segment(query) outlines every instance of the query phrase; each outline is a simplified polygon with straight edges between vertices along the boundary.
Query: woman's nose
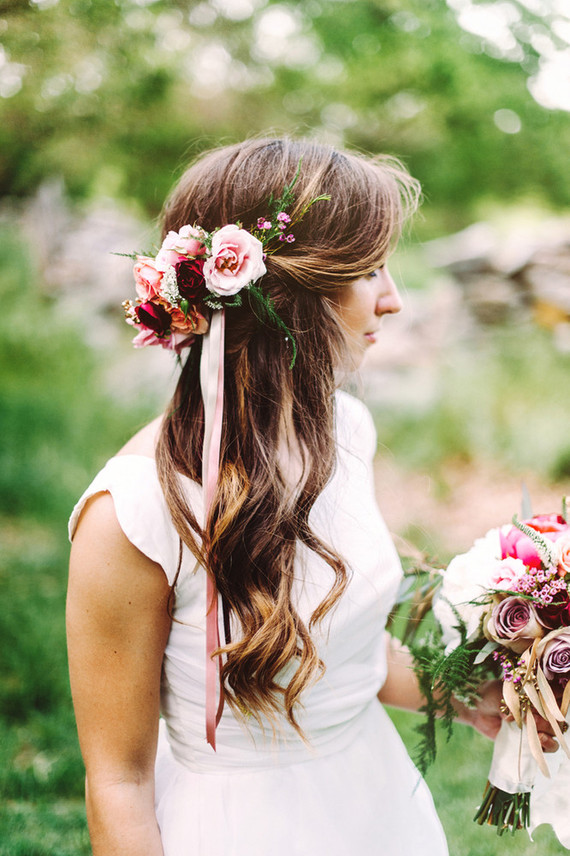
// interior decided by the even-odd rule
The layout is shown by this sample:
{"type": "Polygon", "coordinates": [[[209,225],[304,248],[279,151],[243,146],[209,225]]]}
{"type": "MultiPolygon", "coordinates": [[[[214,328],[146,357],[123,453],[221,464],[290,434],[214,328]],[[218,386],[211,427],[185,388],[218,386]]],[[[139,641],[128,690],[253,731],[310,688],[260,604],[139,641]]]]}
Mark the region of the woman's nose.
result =
{"type": "Polygon", "coordinates": [[[397,286],[386,266],[380,270],[381,283],[381,287],[376,306],[375,313],[379,316],[385,314],[395,314],[402,310],[403,304],[397,286]]]}

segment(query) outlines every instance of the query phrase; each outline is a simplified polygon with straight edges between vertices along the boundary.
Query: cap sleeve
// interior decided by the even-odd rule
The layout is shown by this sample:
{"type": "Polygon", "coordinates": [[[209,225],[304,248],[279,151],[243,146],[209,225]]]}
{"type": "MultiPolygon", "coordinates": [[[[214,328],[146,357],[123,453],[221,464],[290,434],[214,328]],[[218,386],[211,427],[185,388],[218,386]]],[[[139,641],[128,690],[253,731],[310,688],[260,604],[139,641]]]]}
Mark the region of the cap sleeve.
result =
{"type": "MultiPolygon", "coordinates": [[[[73,539],[80,516],[87,501],[98,493],[107,492],[112,496],[119,525],[129,541],[145,555],[162,567],[170,584],[174,582],[178,566],[180,541],[170,515],[158,477],[155,461],[151,458],[137,455],[122,455],[110,459],[81,497],[74,508],[69,521],[69,539],[73,539]]],[[[196,484],[196,496],[192,498],[192,508],[199,517],[202,508],[196,508],[196,501],[201,502],[201,492],[196,484]]]]}

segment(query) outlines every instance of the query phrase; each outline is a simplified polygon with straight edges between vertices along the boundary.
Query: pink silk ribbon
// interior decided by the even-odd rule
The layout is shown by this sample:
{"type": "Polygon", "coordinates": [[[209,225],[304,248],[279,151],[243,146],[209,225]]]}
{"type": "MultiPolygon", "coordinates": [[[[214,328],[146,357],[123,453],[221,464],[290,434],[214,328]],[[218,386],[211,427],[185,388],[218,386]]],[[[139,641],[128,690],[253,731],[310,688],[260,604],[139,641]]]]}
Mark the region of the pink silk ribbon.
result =
{"type": "MultiPolygon", "coordinates": [[[[200,379],[204,411],[204,435],[202,461],[202,479],[204,498],[204,525],[206,525],[211,509],[216,489],[219,471],[224,395],[224,347],[225,313],[223,309],[213,312],[209,331],[203,338],[200,372],[200,379]]],[[[221,655],[213,659],[213,652],[220,647],[220,637],[218,615],[218,593],[214,578],[209,572],[207,576],[206,651],[205,671],[206,675],[206,740],[216,750],[215,732],[221,717],[224,704],[223,689],[220,676],[222,663],[221,655]],[[216,699],[219,688],[219,699],[216,705],[216,699]]]]}

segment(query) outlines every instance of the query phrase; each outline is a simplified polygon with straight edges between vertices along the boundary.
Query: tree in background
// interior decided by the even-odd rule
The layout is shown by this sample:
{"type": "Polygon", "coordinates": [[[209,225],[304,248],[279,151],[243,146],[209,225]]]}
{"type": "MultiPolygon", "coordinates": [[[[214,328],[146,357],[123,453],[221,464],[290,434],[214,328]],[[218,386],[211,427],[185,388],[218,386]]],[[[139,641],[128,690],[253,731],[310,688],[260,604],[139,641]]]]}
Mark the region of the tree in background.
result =
{"type": "Polygon", "coordinates": [[[267,0],[33,0],[0,0],[0,144],[5,156],[0,171],[0,192],[9,195],[28,195],[46,175],[62,174],[71,193],[80,197],[105,193],[139,200],[149,213],[155,213],[174,178],[173,168],[183,167],[187,157],[204,147],[272,129],[327,136],[336,142],[400,154],[423,183],[432,208],[446,212],[440,226],[454,228],[472,218],[475,205],[490,198],[511,202],[523,197],[556,207],[570,203],[570,180],[566,155],[570,141],[569,95],[555,81],[562,78],[570,44],[570,12],[554,0],[511,0],[476,4],[466,0],[302,0],[292,3],[267,0]]]}

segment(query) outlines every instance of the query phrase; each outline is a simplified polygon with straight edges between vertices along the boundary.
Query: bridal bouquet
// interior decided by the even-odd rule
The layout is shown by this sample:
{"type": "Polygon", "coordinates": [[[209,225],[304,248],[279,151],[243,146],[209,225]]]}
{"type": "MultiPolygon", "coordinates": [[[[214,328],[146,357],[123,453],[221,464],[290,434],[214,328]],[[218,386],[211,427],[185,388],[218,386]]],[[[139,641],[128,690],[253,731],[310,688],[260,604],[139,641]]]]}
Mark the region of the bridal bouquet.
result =
{"type": "Polygon", "coordinates": [[[435,717],[442,715],[449,728],[454,714],[451,703],[453,697],[469,702],[475,700],[477,686],[490,677],[502,679],[504,710],[512,716],[503,722],[496,744],[486,790],[475,820],[497,826],[499,833],[550,822],[564,845],[570,847],[570,766],[563,755],[570,757],[570,750],[564,737],[570,700],[570,529],[564,500],[561,514],[537,515],[490,531],[464,554],[455,557],[444,572],[432,608],[439,627],[431,638],[413,646],[419,680],[425,695],[427,719],[420,729],[424,739],[418,765],[425,769],[435,754],[435,717]],[[534,711],[550,723],[561,748],[551,756],[545,756],[541,748],[534,711]]]}

